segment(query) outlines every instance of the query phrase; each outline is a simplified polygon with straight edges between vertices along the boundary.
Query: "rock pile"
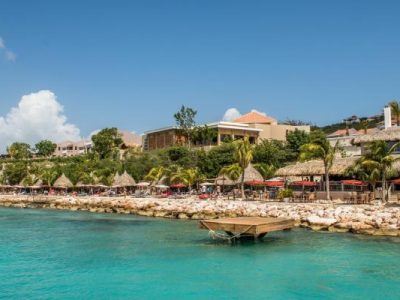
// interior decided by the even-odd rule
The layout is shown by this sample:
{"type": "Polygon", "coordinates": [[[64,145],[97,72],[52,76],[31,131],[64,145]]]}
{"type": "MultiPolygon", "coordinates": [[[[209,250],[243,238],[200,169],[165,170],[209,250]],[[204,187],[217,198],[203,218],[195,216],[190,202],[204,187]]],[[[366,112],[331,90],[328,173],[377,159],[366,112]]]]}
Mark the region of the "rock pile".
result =
{"type": "Polygon", "coordinates": [[[335,232],[348,232],[373,235],[400,236],[400,207],[387,207],[383,205],[338,205],[324,203],[316,204],[306,203],[302,204],[286,203],[276,203],[218,200],[176,199],[105,197],[59,197],[44,196],[40,197],[5,195],[0,195],[0,206],[24,208],[42,208],[72,210],[80,210],[101,213],[110,213],[133,214],[151,217],[174,218],[195,220],[228,217],[253,216],[268,217],[284,217],[294,219],[297,226],[318,230],[325,230],[335,232]]]}

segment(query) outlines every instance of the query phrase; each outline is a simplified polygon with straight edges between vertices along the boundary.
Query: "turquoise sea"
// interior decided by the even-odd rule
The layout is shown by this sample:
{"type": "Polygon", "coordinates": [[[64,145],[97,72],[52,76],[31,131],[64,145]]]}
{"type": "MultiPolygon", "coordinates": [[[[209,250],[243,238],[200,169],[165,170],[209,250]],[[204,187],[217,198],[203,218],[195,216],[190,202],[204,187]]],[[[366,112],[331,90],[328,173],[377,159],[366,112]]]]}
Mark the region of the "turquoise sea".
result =
{"type": "Polygon", "coordinates": [[[261,242],[243,242],[232,245],[228,243],[212,241],[206,231],[197,229],[197,222],[147,218],[128,215],[98,214],[43,210],[29,210],[0,208],[0,298],[9,299],[400,299],[400,239],[315,232],[299,229],[271,234],[261,242]]]}

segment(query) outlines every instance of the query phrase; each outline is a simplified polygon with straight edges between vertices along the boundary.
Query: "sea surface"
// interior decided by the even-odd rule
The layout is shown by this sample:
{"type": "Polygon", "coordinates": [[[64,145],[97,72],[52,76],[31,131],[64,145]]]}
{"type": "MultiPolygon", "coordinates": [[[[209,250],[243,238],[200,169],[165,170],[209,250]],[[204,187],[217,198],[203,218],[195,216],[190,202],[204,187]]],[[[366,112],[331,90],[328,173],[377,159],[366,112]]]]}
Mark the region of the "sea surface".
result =
{"type": "Polygon", "coordinates": [[[400,238],[371,237],[358,235],[314,232],[301,229],[270,234],[261,242],[246,241],[234,244],[212,240],[206,231],[198,229],[197,222],[148,218],[128,215],[98,214],[75,212],[0,208],[0,298],[9,299],[400,299],[400,238]]]}

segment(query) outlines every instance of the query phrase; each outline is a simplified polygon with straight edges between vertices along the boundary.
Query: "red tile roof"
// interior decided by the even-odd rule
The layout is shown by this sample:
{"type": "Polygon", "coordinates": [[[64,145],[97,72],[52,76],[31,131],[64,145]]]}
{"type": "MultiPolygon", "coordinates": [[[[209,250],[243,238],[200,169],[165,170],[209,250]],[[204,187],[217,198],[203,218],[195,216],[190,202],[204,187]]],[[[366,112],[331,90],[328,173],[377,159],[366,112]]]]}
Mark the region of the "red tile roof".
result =
{"type": "Polygon", "coordinates": [[[252,111],[252,112],[246,114],[234,120],[233,121],[233,122],[238,123],[247,123],[245,124],[254,123],[264,124],[267,123],[275,123],[278,121],[277,120],[269,116],[256,112],[252,111]]]}

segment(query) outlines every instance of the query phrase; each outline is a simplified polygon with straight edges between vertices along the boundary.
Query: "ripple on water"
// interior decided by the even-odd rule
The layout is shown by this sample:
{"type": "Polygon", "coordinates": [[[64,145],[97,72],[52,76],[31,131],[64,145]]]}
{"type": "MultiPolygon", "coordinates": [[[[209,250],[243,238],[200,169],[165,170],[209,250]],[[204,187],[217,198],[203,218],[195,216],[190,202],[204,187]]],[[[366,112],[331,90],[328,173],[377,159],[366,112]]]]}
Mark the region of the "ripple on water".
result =
{"type": "Polygon", "coordinates": [[[300,229],[270,234],[261,241],[242,241],[232,244],[222,241],[214,241],[192,221],[155,219],[128,215],[94,214],[82,212],[7,209],[3,207],[0,211],[0,297],[10,299],[24,299],[62,298],[66,299],[87,298],[107,299],[111,298],[172,299],[322,299],[400,299],[400,246],[398,238],[361,236],[346,234],[315,232],[300,229]]]}

